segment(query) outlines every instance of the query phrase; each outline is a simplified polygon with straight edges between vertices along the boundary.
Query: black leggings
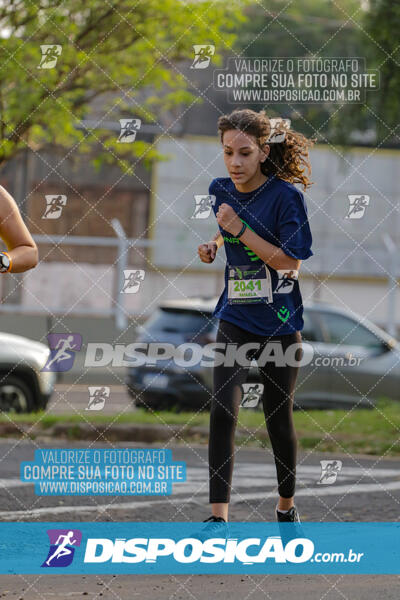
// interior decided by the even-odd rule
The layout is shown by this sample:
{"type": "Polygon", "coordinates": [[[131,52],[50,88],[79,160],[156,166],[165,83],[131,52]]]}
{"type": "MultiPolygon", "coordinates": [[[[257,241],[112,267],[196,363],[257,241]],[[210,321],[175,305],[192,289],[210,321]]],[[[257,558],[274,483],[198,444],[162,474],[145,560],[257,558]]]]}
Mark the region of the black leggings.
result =
{"type": "MultiPolygon", "coordinates": [[[[246,382],[249,367],[238,364],[227,366],[223,364],[213,368],[213,397],[211,403],[209,445],[209,475],[210,479],[209,498],[210,503],[230,502],[231,485],[234,459],[234,440],[239,408],[242,396],[241,385],[246,382]]],[[[264,367],[259,365],[260,380],[264,385],[262,400],[266,424],[274,455],[278,484],[279,495],[286,498],[293,497],[295,489],[297,439],[293,422],[293,395],[299,366],[278,366],[273,362],[266,362],[264,367]]],[[[216,342],[242,344],[252,342],[261,342],[261,351],[250,350],[246,355],[256,359],[268,341],[281,341],[283,353],[291,343],[301,344],[302,340],[300,330],[291,334],[266,337],[252,333],[221,319],[219,325],[216,342]]],[[[299,360],[302,353],[299,348],[294,357],[299,360]]]]}

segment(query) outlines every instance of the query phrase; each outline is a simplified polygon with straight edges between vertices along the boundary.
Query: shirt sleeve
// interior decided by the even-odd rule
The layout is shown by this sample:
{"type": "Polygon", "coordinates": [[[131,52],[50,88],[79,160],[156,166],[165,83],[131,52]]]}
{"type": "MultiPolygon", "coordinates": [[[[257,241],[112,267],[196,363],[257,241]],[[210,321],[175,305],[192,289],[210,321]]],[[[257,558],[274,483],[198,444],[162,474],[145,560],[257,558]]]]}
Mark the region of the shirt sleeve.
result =
{"type": "Polygon", "coordinates": [[[314,254],[311,249],[312,241],[312,236],[308,220],[307,209],[303,194],[296,189],[283,195],[281,208],[278,217],[278,237],[280,242],[280,246],[284,253],[296,259],[304,260],[310,257],[314,254]]]}
{"type": "Polygon", "coordinates": [[[215,202],[216,203],[212,204],[212,209],[215,215],[216,215],[217,210],[216,206],[217,202],[216,189],[217,179],[213,179],[210,184],[209,186],[208,193],[210,195],[214,195],[215,197],[215,202]]]}

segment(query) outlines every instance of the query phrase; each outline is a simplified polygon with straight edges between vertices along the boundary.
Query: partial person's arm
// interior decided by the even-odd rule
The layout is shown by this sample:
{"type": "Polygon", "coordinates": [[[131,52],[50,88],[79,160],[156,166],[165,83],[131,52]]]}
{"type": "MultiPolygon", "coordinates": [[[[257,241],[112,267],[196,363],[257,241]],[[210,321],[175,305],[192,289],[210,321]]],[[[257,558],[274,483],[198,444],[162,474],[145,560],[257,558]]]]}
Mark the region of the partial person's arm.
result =
{"type": "Polygon", "coordinates": [[[23,220],[18,207],[15,201],[5,188],[0,185],[0,237],[4,242],[7,248],[7,252],[10,257],[12,262],[11,271],[17,273],[26,271],[35,267],[38,263],[38,249],[23,220]]]}

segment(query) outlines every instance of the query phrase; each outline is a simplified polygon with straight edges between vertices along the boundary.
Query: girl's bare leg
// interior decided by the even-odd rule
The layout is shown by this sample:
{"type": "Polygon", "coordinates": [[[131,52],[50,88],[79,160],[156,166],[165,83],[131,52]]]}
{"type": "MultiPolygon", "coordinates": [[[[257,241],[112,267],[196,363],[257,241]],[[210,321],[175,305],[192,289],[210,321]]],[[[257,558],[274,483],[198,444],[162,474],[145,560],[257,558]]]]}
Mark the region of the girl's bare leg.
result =
{"type": "Polygon", "coordinates": [[[293,505],[294,507],[294,496],[290,498],[285,498],[280,496],[277,508],[283,511],[285,511],[289,510],[293,505]]]}
{"type": "Polygon", "coordinates": [[[217,517],[221,517],[225,519],[225,521],[228,521],[228,513],[229,503],[212,503],[212,514],[217,517]]]}

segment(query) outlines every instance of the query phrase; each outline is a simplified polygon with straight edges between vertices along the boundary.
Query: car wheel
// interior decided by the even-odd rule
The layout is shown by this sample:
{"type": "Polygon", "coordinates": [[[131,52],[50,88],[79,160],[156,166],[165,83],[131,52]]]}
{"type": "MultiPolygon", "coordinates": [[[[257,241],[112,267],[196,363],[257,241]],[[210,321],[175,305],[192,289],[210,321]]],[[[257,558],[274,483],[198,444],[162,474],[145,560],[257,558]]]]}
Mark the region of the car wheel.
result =
{"type": "Polygon", "coordinates": [[[0,411],[4,412],[19,413],[27,413],[32,411],[34,407],[33,395],[30,389],[22,379],[11,376],[3,379],[0,383],[0,411]]]}

